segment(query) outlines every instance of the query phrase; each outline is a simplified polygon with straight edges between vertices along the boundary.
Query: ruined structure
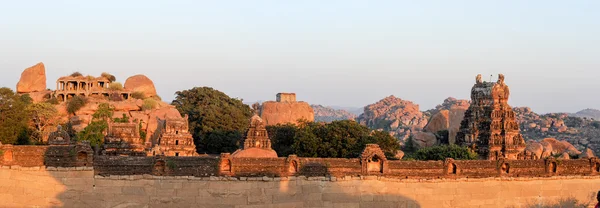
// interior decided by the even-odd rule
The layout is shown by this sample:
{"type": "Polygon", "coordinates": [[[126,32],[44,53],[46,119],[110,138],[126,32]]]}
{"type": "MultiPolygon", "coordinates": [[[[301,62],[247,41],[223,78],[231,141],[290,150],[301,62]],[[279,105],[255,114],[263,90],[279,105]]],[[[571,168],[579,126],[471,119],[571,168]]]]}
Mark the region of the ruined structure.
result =
{"type": "Polygon", "coordinates": [[[70,137],[68,133],[62,129],[62,126],[58,125],[57,127],[57,131],[50,133],[48,137],[48,144],[51,145],[69,145],[71,144],[70,137]]]}
{"type": "Polygon", "coordinates": [[[152,148],[147,153],[148,156],[152,155],[179,156],[194,156],[197,154],[192,135],[188,130],[189,129],[188,114],[184,118],[174,118],[168,117],[163,120],[157,118],[158,122],[158,128],[155,133],[158,137],[152,141],[152,148]]]}
{"type": "Polygon", "coordinates": [[[466,112],[459,131],[456,137],[457,144],[468,146],[478,153],[481,159],[494,160],[502,158],[511,159],[525,159],[524,151],[526,147],[525,141],[520,133],[519,126],[516,121],[515,114],[512,109],[508,104],[509,92],[509,88],[504,82],[504,75],[500,74],[496,83],[482,81],[481,75],[477,75],[476,82],[471,91],[471,104],[466,112]]]}
{"type": "Polygon", "coordinates": [[[279,102],[296,102],[296,94],[294,93],[278,93],[276,96],[276,101],[279,102]]]}
{"type": "Polygon", "coordinates": [[[246,135],[243,146],[243,150],[238,150],[232,154],[232,157],[242,157],[273,158],[277,158],[277,154],[271,147],[271,140],[269,139],[265,124],[259,116],[255,114],[251,119],[249,128],[246,135]]]}
{"type": "Polygon", "coordinates": [[[143,140],[139,134],[139,125],[135,123],[109,123],[108,132],[104,140],[104,150],[106,155],[112,155],[135,156],[145,156],[145,148],[143,140]]]}
{"type": "Polygon", "coordinates": [[[81,96],[88,97],[90,96],[107,97],[112,93],[116,93],[122,98],[126,100],[129,99],[132,92],[128,90],[121,90],[117,92],[109,90],[109,86],[111,81],[105,77],[99,77],[95,78],[90,76],[85,77],[83,76],[65,76],[67,77],[62,77],[57,80],[56,90],[54,91],[53,96],[57,98],[60,101],[66,101],[71,98],[75,96],[81,96]]]}

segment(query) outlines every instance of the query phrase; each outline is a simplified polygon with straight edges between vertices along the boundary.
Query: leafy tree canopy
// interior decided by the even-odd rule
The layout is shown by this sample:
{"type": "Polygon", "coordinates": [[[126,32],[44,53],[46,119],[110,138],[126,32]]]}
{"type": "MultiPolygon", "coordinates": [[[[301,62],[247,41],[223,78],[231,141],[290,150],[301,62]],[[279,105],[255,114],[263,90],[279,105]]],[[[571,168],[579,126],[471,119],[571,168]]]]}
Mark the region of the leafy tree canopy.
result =
{"type": "Polygon", "coordinates": [[[410,154],[406,159],[425,160],[444,160],[447,158],[452,158],[458,160],[474,160],[478,159],[478,155],[467,147],[464,147],[453,144],[449,145],[437,145],[435,146],[422,148],[418,150],[413,154],[410,154]]]}
{"type": "Polygon", "coordinates": [[[197,87],[190,89],[176,92],[176,97],[172,104],[177,108],[180,113],[189,115],[189,126],[194,138],[199,153],[212,153],[231,152],[235,150],[239,147],[239,143],[249,124],[249,120],[252,115],[252,111],[248,105],[243,104],[242,100],[229,97],[224,93],[209,87],[197,87]]]}
{"type": "Polygon", "coordinates": [[[27,94],[22,96],[17,94],[9,88],[4,87],[0,89],[0,141],[4,144],[28,144],[29,133],[31,132],[28,126],[29,118],[26,111],[27,106],[31,104],[32,100],[27,94]]]}
{"type": "Polygon", "coordinates": [[[301,157],[321,157],[344,158],[352,158],[359,157],[366,145],[370,143],[378,144],[388,157],[392,157],[400,147],[396,139],[385,132],[372,130],[354,121],[346,120],[342,120],[325,124],[321,123],[302,121],[296,126],[289,124],[269,126],[268,131],[273,143],[273,148],[277,151],[280,156],[286,156],[290,154],[295,154],[301,157]]]}

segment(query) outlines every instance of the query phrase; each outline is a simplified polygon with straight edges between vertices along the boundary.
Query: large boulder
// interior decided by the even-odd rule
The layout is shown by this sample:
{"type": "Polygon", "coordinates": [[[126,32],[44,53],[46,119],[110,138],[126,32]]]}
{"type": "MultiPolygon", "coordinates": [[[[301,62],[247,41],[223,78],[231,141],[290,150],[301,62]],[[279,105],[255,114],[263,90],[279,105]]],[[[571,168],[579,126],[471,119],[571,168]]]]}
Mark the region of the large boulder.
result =
{"type": "Polygon", "coordinates": [[[456,136],[458,132],[460,129],[461,123],[464,118],[465,113],[468,107],[460,106],[456,106],[458,107],[452,107],[449,112],[449,130],[448,128],[449,136],[449,143],[453,145],[456,141],[456,136]]]}
{"type": "Polygon", "coordinates": [[[437,138],[435,135],[435,134],[427,132],[415,132],[413,135],[413,140],[420,148],[433,146],[434,145],[437,143],[437,138]]]}
{"type": "Polygon", "coordinates": [[[266,125],[273,125],[289,123],[296,124],[299,119],[303,119],[309,121],[314,121],[314,111],[308,103],[304,102],[281,102],[267,101],[262,104],[260,109],[261,117],[266,125]]]}
{"type": "Polygon", "coordinates": [[[144,75],[136,75],[130,77],[125,81],[124,88],[128,90],[130,90],[134,92],[141,92],[147,97],[153,97],[157,95],[155,87],[153,81],[144,75]]]}
{"type": "Polygon", "coordinates": [[[543,145],[538,142],[533,140],[529,140],[528,142],[527,140],[527,145],[525,151],[531,152],[534,156],[535,154],[536,159],[541,159],[544,151],[544,149],[543,145]]]}
{"type": "Polygon", "coordinates": [[[433,115],[427,124],[424,129],[429,132],[433,133],[437,133],[439,131],[444,130],[448,130],[449,128],[449,110],[442,110],[437,113],[438,114],[433,115]]]}
{"type": "Polygon", "coordinates": [[[21,93],[40,92],[46,90],[46,76],[44,64],[41,62],[37,64],[24,70],[21,75],[20,79],[16,87],[17,93],[21,93]]]}
{"type": "Polygon", "coordinates": [[[458,131],[459,131],[461,123],[464,117],[464,114],[467,108],[460,106],[453,106],[448,110],[440,110],[438,113],[434,114],[425,127],[425,131],[432,133],[436,133],[443,130],[447,130],[448,132],[449,143],[451,144],[455,143],[455,139],[458,131]]]}

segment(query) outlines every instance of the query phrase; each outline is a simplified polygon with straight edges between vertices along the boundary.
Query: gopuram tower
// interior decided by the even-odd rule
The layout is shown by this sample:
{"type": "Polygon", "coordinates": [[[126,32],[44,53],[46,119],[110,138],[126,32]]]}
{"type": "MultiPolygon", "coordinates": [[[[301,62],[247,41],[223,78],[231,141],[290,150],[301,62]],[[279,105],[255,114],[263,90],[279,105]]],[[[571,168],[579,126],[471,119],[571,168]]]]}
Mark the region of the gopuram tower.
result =
{"type": "Polygon", "coordinates": [[[526,146],[525,142],[520,132],[519,126],[515,118],[515,114],[508,102],[510,92],[508,87],[504,82],[504,75],[499,74],[497,83],[482,81],[481,75],[477,75],[476,82],[471,91],[471,104],[466,112],[459,131],[456,137],[457,144],[469,147],[480,155],[480,159],[495,160],[502,158],[515,160],[516,159],[523,159],[526,146]]]}

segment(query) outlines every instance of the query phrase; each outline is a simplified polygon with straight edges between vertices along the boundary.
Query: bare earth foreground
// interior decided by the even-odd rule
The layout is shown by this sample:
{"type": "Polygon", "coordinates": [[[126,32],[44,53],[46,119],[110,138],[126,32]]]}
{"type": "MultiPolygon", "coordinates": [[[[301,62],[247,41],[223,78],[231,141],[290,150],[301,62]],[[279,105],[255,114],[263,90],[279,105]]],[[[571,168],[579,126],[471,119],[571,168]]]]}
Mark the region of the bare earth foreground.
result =
{"type": "Polygon", "coordinates": [[[444,179],[423,181],[380,178],[369,176],[361,178],[357,177],[331,178],[320,177],[244,178],[237,179],[214,177],[170,177],[145,175],[129,176],[94,176],[94,171],[89,168],[61,168],[49,170],[37,167],[29,168],[3,166],[0,170],[0,203],[2,207],[221,207],[234,208],[257,207],[342,207],[346,208],[359,207],[522,207],[526,205],[555,202],[572,196],[580,202],[593,204],[596,192],[600,186],[600,176],[578,176],[568,177],[532,178],[444,179]]]}

